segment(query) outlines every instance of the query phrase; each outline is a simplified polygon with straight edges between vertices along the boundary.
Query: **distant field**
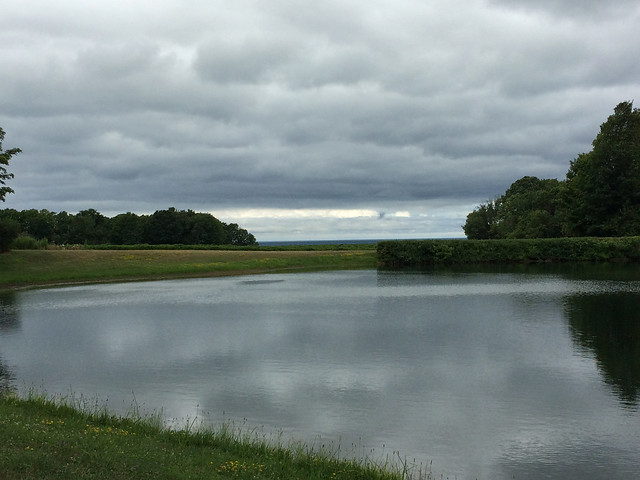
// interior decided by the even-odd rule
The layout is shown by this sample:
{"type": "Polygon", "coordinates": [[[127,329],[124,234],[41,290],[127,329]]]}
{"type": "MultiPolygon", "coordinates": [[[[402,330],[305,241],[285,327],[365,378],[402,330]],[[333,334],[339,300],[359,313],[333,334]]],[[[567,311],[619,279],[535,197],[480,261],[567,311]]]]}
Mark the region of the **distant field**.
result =
{"type": "Polygon", "coordinates": [[[375,250],[255,250],[97,250],[82,249],[78,250],[16,250],[0,255],[0,288],[24,287],[72,283],[145,280],[212,276],[240,274],[305,271],[314,270],[375,268],[377,263],[375,250]]]}

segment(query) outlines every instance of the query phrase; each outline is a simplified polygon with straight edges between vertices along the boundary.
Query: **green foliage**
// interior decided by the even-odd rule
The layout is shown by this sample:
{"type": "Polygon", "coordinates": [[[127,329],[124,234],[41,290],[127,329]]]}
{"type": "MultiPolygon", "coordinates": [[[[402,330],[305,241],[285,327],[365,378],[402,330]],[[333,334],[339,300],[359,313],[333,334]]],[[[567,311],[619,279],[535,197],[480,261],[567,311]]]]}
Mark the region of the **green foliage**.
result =
{"type": "Polygon", "coordinates": [[[12,173],[8,172],[6,168],[9,164],[10,159],[15,155],[21,152],[20,148],[15,148],[3,151],[2,146],[5,136],[5,132],[0,126],[0,201],[5,201],[5,195],[15,192],[10,188],[5,186],[7,180],[14,178],[12,173]]]}
{"type": "Polygon", "coordinates": [[[18,223],[20,232],[31,236],[37,240],[46,239],[57,245],[98,245],[102,244],[123,245],[149,244],[154,245],[166,244],[173,245],[213,245],[258,246],[254,236],[234,223],[227,225],[208,213],[170,209],[157,211],[152,215],[139,215],[129,212],[110,218],[93,209],[83,210],[74,215],[63,211],[58,213],[34,209],[19,211],[11,209],[0,210],[0,219],[10,219],[18,223]]]}
{"type": "Polygon", "coordinates": [[[614,108],[614,113],[601,125],[600,132],[593,142],[593,151],[580,155],[573,161],[567,174],[567,190],[565,198],[567,209],[567,218],[565,230],[568,235],[594,235],[599,236],[632,235],[640,234],[640,110],[632,108],[632,102],[623,102],[614,108]]]}
{"type": "Polygon", "coordinates": [[[355,480],[404,480],[426,478],[426,475],[410,476],[398,466],[391,464],[377,465],[374,461],[338,458],[339,451],[315,450],[298,442],[285,443],[280,436],[269,438],[258,433],[244,432],[230,425],[207,429],[203,427],[194,429],[190,423],[181,428],[167,429],[155,417],[145,418],[135,414],[128,417],[116,417],[104,409],[66,399],[51,399],[41,395],[21,398],[11,394],[0,394],[0,478],[53,480],[58,479],[159,479],[234,478],[242,480],[265,479],[311,480],[316,479],[355,480]]]}
{"type": "Polygon", "coordinates": [[[556,212],[560,201],[560,182],[554,179],[545,179],[541,180],[536,177],[526,176],[513,183],[503,196],[498,201],[497,225],[498,237],[503,238],[547,238],[560,236],[561,228],[556,216],[556,212]]]}
{"type": "Polygon", "coordinates": [[[505,194],[494,201],[482,204],[467,216],[467,220],[463,228],[468,239],[517,238],[549,238],[561,236],[562,227],[560,218],[558,214],[562,196],[562,183],[555,179],[540,179],[530,176],[525,176],[512,184],[505,194]]]}
{"type": "Polygon", "coordinates": [[[515,238],[549,238],[565,236],[627,236],[640,235],[640,110],[632,108],[632,102],[623,102],[615,107],[614,112],[600,128],[600,132],[594,140],[592,152],[580,154],[571,164],[564,181],[526,176],[513,183],[505,193],[494,201],[482,204],[469,214],[463,227],[468,239],[515,238]]]}
{"type": "Polygon", "coordinates": [[[257,245],[256,238],[246,230],[241,228],[236,223],[233,223],[225,225],[225,243],[229,245],[245,245],[243,246],[257,245]]]}
{"type": "Polygon", "coordinates": [[[640,261],[640,237],[599,238],[594,236],[575,238],[468,240],[408,240],[379,242],[377,248],[378,260],[380,264],[387,267],[426,266],[454,264],[503,263],[529,263],[603,261],[640,261]]]}
{"type": "Polygon", "coordinates": [[[26,234],[28,235],[20,235],[13,241],[12,246],[13,249],[22,250],[29,250],[46,249],[48,245],[48,241],[44,238],[37,241],[33,236],[26,234]]]}
{"type": "Polygon", "coordinates": [[[17,221],[10,218],[0,218],[0,253],[9,251],[11,245],[14,240],[18,237],[20,230],[20,225],[17,221]]]}
{"type": "Polygon", "coordinates": [[[466,223],[463,227],[465,233],[469,239],[485,239],[496,238],[497,234],[495,226],[497,221],[496,210],[499,208],[497,202],[487,202],[486,204],[482,204],[472,212],[467,215],[466,223]]]}
{"type": "Polygon", "coordinates": [[[146,229],[147,217],[142,217],[130,212],[117,215],[110,220],[109,231],[109,242],[118,245],[130,245],[143,243],[144,233],[146,229]]]}
{"type": "Polygon", "coordinates": [[[100,243],[107,237],[108,229],[108,219],[94,209],[82,210],[77,214],[71,217],[69,221],[68,239],[69,243],[78,244],[91,244],[100,243]]]}

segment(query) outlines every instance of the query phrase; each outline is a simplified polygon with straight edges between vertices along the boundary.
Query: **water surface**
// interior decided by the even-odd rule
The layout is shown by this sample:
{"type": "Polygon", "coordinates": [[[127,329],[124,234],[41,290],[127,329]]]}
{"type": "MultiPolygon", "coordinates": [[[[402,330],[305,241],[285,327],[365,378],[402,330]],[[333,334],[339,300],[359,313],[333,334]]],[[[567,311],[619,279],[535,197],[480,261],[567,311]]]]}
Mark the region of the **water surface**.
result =
{"type": "Polygon", "coordinates": [[[634,478],[640,468],[640,415],[637,408],[640,389],[640,282],[635,268],[606,271],[437,272],[421,273],[362,271],[253,276],[85,286],[4,294],[0,299],[0,384],[105,399],[111,409],[125,414],[135,404],[147,410],[162,409],[170,422],[196,418],[214,422],[228,420],[279,432],[310,443],[329,444],[347,454],[385,456],[398,450],[402,456],[431,466],[435,476],[496,479],[523,478],[634,478]]]}

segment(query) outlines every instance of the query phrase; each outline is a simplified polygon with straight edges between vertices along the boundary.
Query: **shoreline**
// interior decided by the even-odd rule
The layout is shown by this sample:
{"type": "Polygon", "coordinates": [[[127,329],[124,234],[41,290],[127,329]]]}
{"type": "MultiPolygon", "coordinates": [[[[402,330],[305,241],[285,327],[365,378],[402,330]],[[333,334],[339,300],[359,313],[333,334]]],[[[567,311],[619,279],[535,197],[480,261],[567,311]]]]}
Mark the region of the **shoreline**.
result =
{"type": "Polygon", "coordinates": [[[280,437],[266,438],[251,431],[242,431],[230,423],[207,429],[188,421],[183,427],[167,427],[155,416],[141,416],[135,412],[125,416],[113,415],[105,406],[82,404],[83,400],[72,397],[52,397],[31,391],[23,397],[0,389],[0,478],[36,478],[44,480],[114,478],[140,479],[153,478],[235,478],[243,480],[268,479],[302,479],[425,480],[431,478],[430,472],[395,458],[378,461],[368,458],[342,458],[339,451],[314,447],[292,439],[286,440],[280,437]]]}

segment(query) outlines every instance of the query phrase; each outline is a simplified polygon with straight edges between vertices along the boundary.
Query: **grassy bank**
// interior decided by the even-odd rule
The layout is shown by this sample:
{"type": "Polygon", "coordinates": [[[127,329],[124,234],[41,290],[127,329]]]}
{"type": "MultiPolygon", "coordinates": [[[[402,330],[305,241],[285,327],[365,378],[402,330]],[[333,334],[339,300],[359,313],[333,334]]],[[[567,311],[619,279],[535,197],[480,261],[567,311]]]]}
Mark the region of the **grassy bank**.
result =
{"type": "Polygon", "coordinates": [[[171,250],[100,250],[90,249],[68,250],[16,250],[0,255],[0,288],[22,287],[82,282],[118,281],[196,277],[236,274],[341,269],[375,268],[377,261],[373,245],[369,250],[358,250],[354,249],[336,250],[321,249],[315,250],[171,250]]]}
{"type": "Polygon", "coordinates": [[[626,237],[606,238],[583,237],[577,238],[488,240],[423,240],[389,241],[379,242],[377,246],[378,259],[381,264],[390,267],[498,263],[504,264],[517,263],[584,262],[606,262],[617,261],[636,262],[640,261],[640,237],[626,237]]]}
{"type": "MultiPolygon", "coordinates": [[[[9,393],[0,393],[0,478],[16,480],[91,479],[253,479],[300,479],[397,480],[412,478],[405,468],[391,465],[380,465],[367,461],[340,459],[325,451],[314,451],[303,444],[284,444],[237,431],[227,426],[214,430],[195,430],[186,426],[182,429],[172,430],[162,427],[157,419],[136,417],[126,418],[112,416],[106,410],[81,408],[74,402],[54,400],[41,396],[17,397],[9,393]]],[[[427,478],[426,473],[414,472],[414,478],[427,478]]]]}

